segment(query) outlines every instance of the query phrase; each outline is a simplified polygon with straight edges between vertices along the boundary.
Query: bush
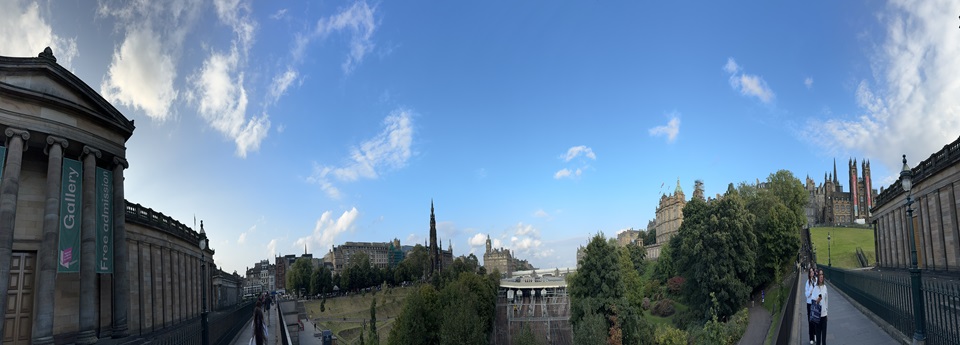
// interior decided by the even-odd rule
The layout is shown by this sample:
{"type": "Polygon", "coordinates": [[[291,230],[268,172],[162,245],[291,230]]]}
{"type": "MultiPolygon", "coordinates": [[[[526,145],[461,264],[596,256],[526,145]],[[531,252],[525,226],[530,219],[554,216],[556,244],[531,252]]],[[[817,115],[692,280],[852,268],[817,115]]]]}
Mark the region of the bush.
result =
{"type": "Polygon", "coordinates": [[[670,293],[677,296],[680,292],[685,280],[682,276],[676,276],[671,278],[667,282],[667,288],[670,293]]]}
{"type": "Polygon", "coordinates": [[[671,315],[675,313],[675,309],[672,299],[666,298],[659,301],[655,305],[652,310],[652,314],[657,315],[662,317],[666,317],[671,315]]]}
{"type": "Polygon", "coordinates": [[[665,345],[686,345],[688,336],[686,331],[667,325],[659,325],[656,330],[654,337],[656,344],[665,345]]]}
{"type": "Polygon", "coordinates": [[[672,320],[674,327],[681,329],[688,329],[694,326],[700,325],[702,320],[700,315],[695,309],[692,308],[679,312],[674,316],[672,320]]]}
{"type": "Polygon", "coordinates": [[[651,302],[649,297],[644,297],[646,298],[643,298],[641,306],[643,310],[649,310],[651,305],[651,302]]]}

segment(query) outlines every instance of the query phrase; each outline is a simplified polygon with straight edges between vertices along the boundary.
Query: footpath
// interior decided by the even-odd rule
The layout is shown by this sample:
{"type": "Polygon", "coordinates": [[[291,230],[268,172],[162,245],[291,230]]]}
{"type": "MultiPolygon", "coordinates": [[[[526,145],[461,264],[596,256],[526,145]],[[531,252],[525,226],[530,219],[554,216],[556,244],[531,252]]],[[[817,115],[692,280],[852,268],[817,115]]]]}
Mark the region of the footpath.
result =
{"type": "MultiPolygon", "coordinates": [[[[826,344],[856,344],[889,345],[901,344],[893,337],[864,314],[848,300],[846,296],[839,291],[828,280],[829,304],[826,340],[826,344]]],[[[798,315],[794,322],[794,331],[789,343],[801,345],[810,343],[809,335],[808,318],[806,310],[806,304],[803,294],[803,285],[799,285],[796,308],[798,315]]],[[[799,284],[806,284],[806,277],[797,280],[799,284]]]]}
{"type": "MultiPolygon", "coordinates": [[[[268,311],[264,311],[264,318],[268,320],[267,331],[267,345],[280,345],[282,344],[279,324],[277,315],[278,309],[274,306],[268,311]]],[[[247,321],[244,327],[231,342],[232,345],[249,345],[252,338],[254,330],[253,325],[253,317],[247,321]]]]}

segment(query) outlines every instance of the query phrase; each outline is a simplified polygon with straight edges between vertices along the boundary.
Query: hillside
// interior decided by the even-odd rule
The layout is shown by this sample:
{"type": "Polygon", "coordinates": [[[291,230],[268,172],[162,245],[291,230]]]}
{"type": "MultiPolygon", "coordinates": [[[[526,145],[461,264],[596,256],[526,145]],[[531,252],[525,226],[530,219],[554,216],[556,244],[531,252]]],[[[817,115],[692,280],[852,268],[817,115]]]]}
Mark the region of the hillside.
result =
{"type": "Polygon", "coordinates": [[[338,338],[339,344],[352,344],[358,342],[362,324],[369,321],[370,315],[370,306],[373,299],[377,299],[377,328],[381,344],[386,344],[395,319],[400,313],[407,295],[412,291],[412,287],[397,287],[377,292],[326,299],[325,311],[321,312],[321,300],[314,300],[308,301],[304,304],[308,317],[315,322],[320,329],[331,329],[338,338]]]}
{"type": "Polygon", "coordinates": [[[856,248],[860,247],[863,251],[868,261],[868,265],[875,265],[875,249],[874,234],[873,230],[868,228],[827,227],[811,228],[811,240],[818,257],[818,263],[826,265],[832,260],[833,267],[846,268],[858,268],[858,264],[855,252],[856,248]],[[828,240],[827,238],[828,232],[831,238],[828,251],[828,240]]]}

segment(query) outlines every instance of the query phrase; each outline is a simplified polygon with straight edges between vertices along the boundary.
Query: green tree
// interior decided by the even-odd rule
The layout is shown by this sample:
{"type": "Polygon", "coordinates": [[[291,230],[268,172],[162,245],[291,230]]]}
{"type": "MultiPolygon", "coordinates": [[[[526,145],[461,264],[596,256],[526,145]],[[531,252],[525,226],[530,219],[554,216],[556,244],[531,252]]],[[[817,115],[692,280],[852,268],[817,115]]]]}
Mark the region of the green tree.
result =
{"type": "Polygon", "coordinates": [[[370,310],[370,333],[369,337],[370,341],[370,344],[375,345],[379,345],[380,341],[379,342],[379,337],[377,331],[376,306],[376,298],[372,298],[370,310]]]}
{"type": "Polygon", "coordinates": [[[650,341],[652,334],[644,334],[652,330],[639,316],[638,309],[634,307],[626,297],[626,287],[623,276],[623,266],[632,270],[632,264],[627,260],[621,266],[621,257],[617,249],[608,242],[600,232],[588,244],[578,272],[570,278],[569,287],[571,298],[571,322],[574,332],[575,342],[588,341],[593,342],[597,340],[618,343],[634,344],[650,341]]]}
{"type": "Polygon", "coordinates": [[[757,240],[752,230],[753,222],[753,215],[747,212],[736,190],[731,184],[726,194],[718,200],[709,204],[699,199],[692,199],[683,209],[684,220],[674,240],[670,243],[674,264],[679,274],[687,280],[683,288],[683,294],[691,307],[696,309],[705,318],[709,318],[710,293],[715,293],[718,303],[716,314],[724,319],[734,314],[747,299],[755,280],[755,269],[757,240]]]}
{"type": "Polygon", "coordinates": [[[806,222],[804,208],[807,203],[808,195],[801,182],[797,179],[788,170],[781,170],[770,175],[764,188],[757,188],[751,185],[741,185],[740,194],[744,196],[747,210],[754,215],[755,220],[753,228],[758,243],[757,264],[757,281],[761,286],[774,281],[778,271],[782,269],[782,264],[791,262],[800,245],[800,230],[806,222]]]}
{"type": "Polygon", "coordinates": [[[400,313],[395,320],[394,325],[390,332],[389,345],[428,345],[441,343],[438,330],[440,326],[439,300],[439,294],[431,284],[423,284],[409,294],[400,313]]]}
{"type": "Polygon", "coordinates": [[[655,228],[653,228],[647,230],[646,235],[644,239],[644,244],[647,245],[656,244],[656,238],[657,232],[655,228]]]}
{"type": "Polygon", "coordinates": [[[538,338],[533,332],[528,324],[524,323],[521,330],[519,335],[516,338],[512,339],[514,345],[541,345],[545,343],[538,338]]]}
{"type": "Polygon", "coordinates": [[[286,280],[286,285],[291,292],[298,294],[302,292],[309,293],[311,273],[312,271],[312,266],[310,259],[301,257],[294,262],[287,274],[286,280]]]}

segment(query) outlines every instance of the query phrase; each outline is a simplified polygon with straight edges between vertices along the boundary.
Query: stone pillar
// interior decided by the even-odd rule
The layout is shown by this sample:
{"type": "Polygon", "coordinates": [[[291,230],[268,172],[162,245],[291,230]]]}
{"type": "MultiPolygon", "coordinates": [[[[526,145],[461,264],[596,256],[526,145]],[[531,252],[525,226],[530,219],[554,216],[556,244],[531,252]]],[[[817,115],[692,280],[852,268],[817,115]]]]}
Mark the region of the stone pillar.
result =
{"type": "Polygon", "coordinates": [[[63,149],[68,147],[68,140],[53,136],[47,136],[47,146],[45,152],[48,156],[48,162],[46,180],[46,192],[41,247],[38,254],[39,268],[39,280],[37,287],[36,309],[34,318],[32,344],[53,344],[53,322],[55,291],[55,286],[58,252],[57,244],[59,225],[59,212],[60,204],[63,149]]]}
{"type": "Polygon", "coordinates": [[[124,158],[115,157],[113,161],[114,165],[113,174],[113,203],[114,207],[113,211],[114,251],[114,268],[113,323],[113,338],[123,338],[129,336],[128,321],[128,314],[130,307],[130,287],[128,263],[129,250],[127,244],[125,228],[125,221],[126,203],[124,193],[124,179],[123,175],[124,169],[129,167],[128,163],[124,158]]]}
{"type": "Polygon", "coordinates": [[[96,161],[101,155],[99,150],[85,145],[83,149],[82,208],[82,221],[80,271],[79,331],[77,344],[83,345],[96,343],[98,339],[96,334],[97,316],[96,296],[95,249],[96,223],[96,191],[95,185],[96,161]]]}
{"type": "MultiPolygon", "coordinates": [[[[4,313],[7,309],[7,297],[10,275],[10,268],[12,256],[12,248],[14,237],[15,220],[19,187],[19,180],[22,163],[22,154],[26,149],[25,141],[29,139],[30,133],[24,130],[7,128],[4,134],[8,137],[7,144],[6,161],[0,185],[0,313],[4,313]]],[[[5,334],[4,323],[0,321],[0,335],[5,334]]]]}

